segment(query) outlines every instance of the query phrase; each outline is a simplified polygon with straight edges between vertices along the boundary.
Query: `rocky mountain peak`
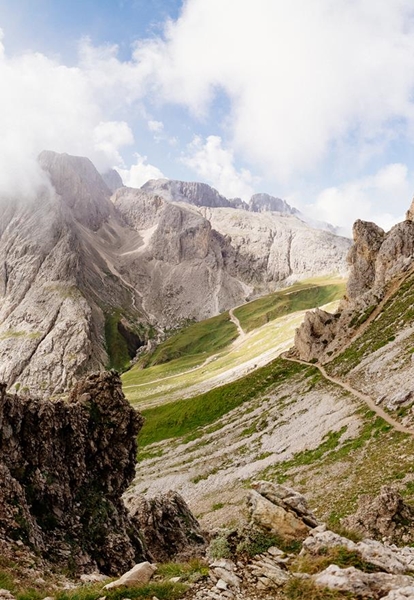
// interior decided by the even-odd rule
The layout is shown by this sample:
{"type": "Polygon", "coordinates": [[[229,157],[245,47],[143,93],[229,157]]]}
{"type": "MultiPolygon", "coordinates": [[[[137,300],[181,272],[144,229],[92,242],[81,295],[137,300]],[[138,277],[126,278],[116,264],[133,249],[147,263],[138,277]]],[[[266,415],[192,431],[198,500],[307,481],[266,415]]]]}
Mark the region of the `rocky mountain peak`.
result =
{"type": "Polygon", "coordinates": [[[92,163],[88,158],[69,155],[65,153],[61,154],[50,151],[43,151],[38,158],[39,163],[43,170],[49,174],[51,182],[57,193],[72,210],[75,218],[81,223],[94,230],[98,229],[108,217],[110,213],[110,207],[109,198],[112,193],[92,163]]]}
{"type": "Polygon", "coordinates": [[[114,169],[110,169],[102,174],[102,178],[112,193],[113,193],[118,189],[125,186],[122,179],[118,172],[114,169]]]}
{"type": "Polygon", "coordinates": [[[161,179],[156,180],[151,180],[144,184],[141,189],[147,192],[155,194],[161,197],[167,201],[182,201],[196,206],[215,207],[230,207],[231,203],[215,189],[207,184],[198,182],[188,182],[175,180],[161,179]]]}
{"type": "Polygon", "coordinates": [[[297,214],[299,211],[291,206],[285,201],[279,198],[270,195],[266,193],[259,193],[253,195],[250,200],[249,205],[249,210],[253,212],[278,212],[286,214],[297,214]]]}
{"type": "Polygon", "coordinates": [[[414,199],[413,199],[411,204],[410,207],[406,213],[406,220],[414,220],[414,199]]]}

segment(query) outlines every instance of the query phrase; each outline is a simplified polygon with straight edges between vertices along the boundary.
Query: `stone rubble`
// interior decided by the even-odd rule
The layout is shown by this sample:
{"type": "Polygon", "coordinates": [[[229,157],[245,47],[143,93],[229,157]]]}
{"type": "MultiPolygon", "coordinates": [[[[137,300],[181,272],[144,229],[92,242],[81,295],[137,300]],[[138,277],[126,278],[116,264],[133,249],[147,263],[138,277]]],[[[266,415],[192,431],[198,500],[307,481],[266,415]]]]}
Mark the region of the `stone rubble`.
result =
{"type": "Polygon", "coordinates": [[[414,583],[414,578],[410,576],[385,573],[380,572],[374,573],[365,573],[353,567],[342,569],[335,565],[330,565],[328,568],[314,576],[313,580],[316,585],[322,587],[327,587],[332,590],[349,592],[363,598],[383,598],[388,592],[400,590],[402,588],[412,587],[414,583]]]}
{"type": "Polygon", "coordinates": [[[270,598],[275,598],[290,576],[285,563],[286,558],[283,552],[275,547],[271,547],[267,551],[248,560],[234,562],[229,559],[219,559],[209,564],[209,575],[207,580],[194,585],[195,592],[191,593],[191,597],[198,600],[204,600],[208,598],[215,600],[247,600],[266,597],[268,593],[270,598]]]}
{"type": "Polygon", "coordinates": [[[398,574],[410,571],[414,571],[414,548],[409,547],[399,548],[395,545],[391,545],[370,539],[366,539],[360,542],[356,543],[329,530],[327,530],[325,524],[312,531],[308,538],[304,540],[301,552],[302,555],[308,553],[316,555],[326,548],[339,547],[344,547],[348,550],[357,552],[363,560],[371,564],[388,573],[398,574]]]}

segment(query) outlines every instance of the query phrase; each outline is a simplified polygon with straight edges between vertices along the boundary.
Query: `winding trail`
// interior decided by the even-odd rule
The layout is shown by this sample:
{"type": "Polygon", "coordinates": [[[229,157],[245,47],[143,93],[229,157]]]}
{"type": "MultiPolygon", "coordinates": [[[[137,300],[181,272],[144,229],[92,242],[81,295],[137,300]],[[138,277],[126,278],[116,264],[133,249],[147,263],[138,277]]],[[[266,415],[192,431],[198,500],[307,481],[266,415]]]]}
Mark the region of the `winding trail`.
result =
{"type": "Polygon", "coordinates": [[[414,436],[414,431],[411,429],[404,426],[389,415],[389,414],[376,404],[374,400],[368,395],[357,390],[348,384],[337,378],[330,376],[321,365],[312,363],[302,360],[289,357],[282,353],[281,358],[288,361],[293,362],[307,366],[317,368],[325,379],[332,383],[337,385],[366,403],[368,407],[389,424],[397,431],[414,436]]]}
{"type": "Polygon", "coordinates": [[[229,310],[229,315],[230,321],[234,323],[236,326],[240,337],[245,337],[246,333],[243,329],[238,318],[235,316],[233,311],[239,307],[236,307],[229,310]]]}

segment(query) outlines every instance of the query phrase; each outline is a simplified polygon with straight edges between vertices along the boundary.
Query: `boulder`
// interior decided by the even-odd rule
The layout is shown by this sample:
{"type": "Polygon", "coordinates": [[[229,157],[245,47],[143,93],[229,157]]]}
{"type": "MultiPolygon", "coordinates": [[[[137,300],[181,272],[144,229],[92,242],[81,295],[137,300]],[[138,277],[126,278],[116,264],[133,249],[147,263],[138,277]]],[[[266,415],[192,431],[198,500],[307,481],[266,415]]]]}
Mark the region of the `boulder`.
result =
{"type": "Polygon", "coordinates": [[[102,588],[108,590],[121,587],[135,587],[140,585],[144,585],[149,582],[157,569],[156,565],[147,562],[143,562],[136,565],[117,580],[106,585],[102,588]]]}
{"type": "Polygon", "coordinates": [[[204,550],[206,542],[199,524],[181,495],[174,491],[170,491],[151,498],[132,496],[128,497],[126,501],[131,519],[135,522],[140,531],[147,549],[155,561],[166,561],[199,554],[204,550]]]}
{"type": "Polygon", "coordinates": [[[248,496],[248,506],[252,523],[260,528],[289,540],[304,538],[308,533],[310,528],[301,519],[296,516],[294,512],[281,507],[273,503],[253,489],[248,496]]]}
{"type": "Polygon", "coordinates": [[[359,498],[358,508],[355,514],[343,519],[343,524],[346,528],[357,531],[365,537],[371,537],[375,539],[384,540],[384,538],[391,543],[408,543],[414,541],[414,509],[410,506],[404,503],[403,499],[398,490],[390,486],[383,486],[377,496],[364,495],[359,498]]]}
{"type": "Polygon", "coordinates": [[[394,575],[386,573],[365,573],[353,567],[342,569],[335,565],[330,565],[327,569],[313,576],[313,580],[316,585],[320,587],[325,587],[333,590],[347,592],[359,597],[372,599],[373,598],[382,598],[390,591],[413,586],[414,582],[414,578],[404,575],[394,575]]]}

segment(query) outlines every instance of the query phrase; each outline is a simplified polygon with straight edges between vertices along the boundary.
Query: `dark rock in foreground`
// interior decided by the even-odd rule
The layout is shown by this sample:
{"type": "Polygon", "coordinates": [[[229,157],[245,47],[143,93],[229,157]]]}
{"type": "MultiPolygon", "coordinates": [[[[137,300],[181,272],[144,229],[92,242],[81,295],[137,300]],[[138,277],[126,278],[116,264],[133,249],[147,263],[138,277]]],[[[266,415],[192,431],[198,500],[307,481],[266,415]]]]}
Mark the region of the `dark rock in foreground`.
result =
{"type": "Polygon", "coordinates": [[[130,516],[137,524],[144,540],[145,544],[153,559],[157,561],[182,560],[201,553],[205,548],[206,541],[203,535],[199,524],[181,495],[174,491],[170,491],[151,498],[135,497],[130,498],[129,507],[130,516]]]}
{"type": "Polygon", "coordinates": [[[136,562],[146,557],[137,529],[129,518],[121,497],[134,476],[136,453],[136,437],[143,423],[143,419],[124,398],[119,377],[114,371],[92,374],[78,382],[73,389],[67,401],[61,399],[54,401],[23,398],[6,394],[4,384],[0,392],[0,538],[21,541],[48,559],[76,570],[98,569],[107,574],[116,574],[129,568],[136,562]]]}

